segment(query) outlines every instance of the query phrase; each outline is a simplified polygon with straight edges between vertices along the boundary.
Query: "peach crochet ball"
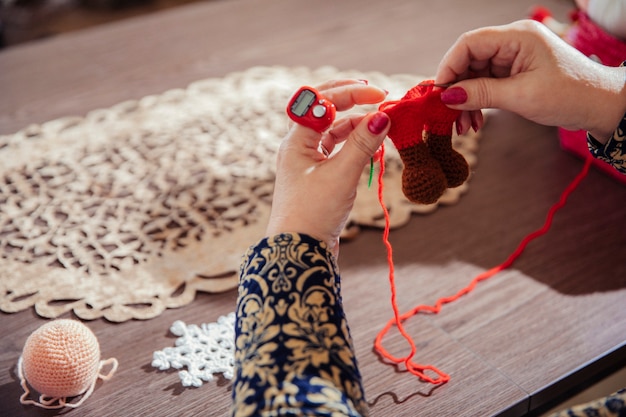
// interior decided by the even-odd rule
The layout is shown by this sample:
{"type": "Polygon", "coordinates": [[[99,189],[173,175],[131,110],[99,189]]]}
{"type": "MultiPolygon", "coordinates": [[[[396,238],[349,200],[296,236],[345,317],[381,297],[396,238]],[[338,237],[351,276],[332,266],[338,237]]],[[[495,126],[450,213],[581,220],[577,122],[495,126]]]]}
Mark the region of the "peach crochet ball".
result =
{"type": "Polygon", "coordinates": [[[101,361],[99,344],[97,338],[89,328],[80,321],[65,319],[59,319],[42,325],[27,338],[18,365],[18,372],[25,392],[19,400],[24,404],[31,404],[46,408],[76,407],[82,403],[92,392],[98,377],[107,380],[112,376],[117,367],[117,362],[114,358],[106,361],[101,361]],[[26,382],[33,388],[41,394],[39,402],[27,399],[29,392],[26,382]],[[100,375],[101,368],[107,364],[111,364],[112,368],[107,375],[100,375]],[[67,402],[67,398],[74,397],[83,394],[83,398],[79,402],[73,403],[67,402]]]}

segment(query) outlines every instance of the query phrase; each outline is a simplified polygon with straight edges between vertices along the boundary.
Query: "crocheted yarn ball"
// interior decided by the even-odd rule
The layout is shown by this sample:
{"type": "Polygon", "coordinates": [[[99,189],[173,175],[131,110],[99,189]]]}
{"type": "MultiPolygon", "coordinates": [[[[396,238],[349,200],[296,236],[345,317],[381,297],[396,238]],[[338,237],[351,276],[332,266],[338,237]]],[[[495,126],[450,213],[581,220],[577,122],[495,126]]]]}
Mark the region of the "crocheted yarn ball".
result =
{"type": "Polygon", "coordinates": [[[32,333],[26,341],[22,355],[22,364],[24,377],[29,384],[41,394],[54,398],[72,397],[84,393],[94,382],[98,376],[100,361],[100,350],[97,338],[87,326],[77,320],[59,319],[45,324],[32,333]]]}

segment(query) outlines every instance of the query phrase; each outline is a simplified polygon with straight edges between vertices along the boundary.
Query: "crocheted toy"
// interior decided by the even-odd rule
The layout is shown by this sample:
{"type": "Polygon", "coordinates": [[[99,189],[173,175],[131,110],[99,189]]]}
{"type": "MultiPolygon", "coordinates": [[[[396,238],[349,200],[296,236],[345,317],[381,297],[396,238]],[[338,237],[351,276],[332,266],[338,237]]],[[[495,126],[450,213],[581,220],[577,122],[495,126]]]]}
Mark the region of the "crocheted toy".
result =
{"type": "MultiPolygon", "coordinates": [[[[543,7],[536,7],[531,12],[530,17],[542,23],[587,57],[608,66],[619,66],[626,58],[626,0],[576,0],[577,8],[570,13],[570,22],[560,22],[555,19],[550,11],[543,7]]],[[[574,131],[558,128],[561,148],[582,158],[588,157],[589,153],[585,130],[574,131]]],[[[615,179],[626,184],[626,178],[608,164],[595,158],[592,165],[615,179]]]]}
{"type": "MultiPolygon", "coordinates": [[[[469,173],[468,165],[463,156],[455,151],[451,146],[452,127],[460,112],[451,110],[440,101],[442,89],[435,86],[433,80],[426,80],[409,90],[401,100],[386,102],[378,107],[391,118],[391,126],[388,135],[398,150],[405,166],[402,175],[402,189],[409,200],[420,203],[435,202],[447,187],[462,185],[469,173]]],[[[378,178],[378,198],[385,221],[383,240],[387,253],[392,308],[394,315],[376,336],[373,349],[384,361],[410,373],[431,384],[446,384],[451,376],[434,366],[413,361],[418,348],[411,336],[404,328],[403,322],[420,313],[438,314],[444,305],[455,301],[474,290],[479,283],[510,267],[520,256],[530,242],[549,231],[556,211],[563,207],[567,198],[586,176],[594,158],[586,158],[582,171],[566,188],[557,203],[552,206],[542,227],[524,237],[513,253],[502,263],[474,277],[467,286],[450,296],[441,297],[432,305],[419,305],[404,313],[399,313],[392,246],[389,239],[390,229],[390,215],[384,201],[383,182],[385,171],[385,158],[381,154],[378,178]],[[394,325],[410,347],[410,352],[405,356],[398,356],[389,352],[383,345],[383,339],[394,325]]],[[[380,151],[384,155],[384,143],[380,151]]]]}
{"type": "Polygon", "coordinates": [[[77,320],[60,319],[44,324],[27,338],[23,351],[18,363],[18,372],[24,392],[20,399],[22,404],[30,404],[49,409],[67,407],[75,408],[88,398],[92,392],[98,377],[107,380],[113,375],[117,367],[117,360],[113,358],[106,361],[101,361],[99,344],[96,337],[87,326],[77,320]],[[27,383],[41,394],[38,402],[26,398],[30,392],[27,383]],[[107,375],[100,375],[103,365],[111,364],[111,369],[107,375]],[[79,402],[71,403],[66,399],[83,395],[79,402]]]}
{"type": "Polygon", "coordinates": [[[391,125],[388,136],[397,148],[404,165],[402,176],[402,189],[404,194],[410,201],[420,204],[431,204],[436,202],[446,189],[460,186],[467,178],[469,174],[468,165],[464,157],[452,148],[452,126],[461,111],[450,109],[441,102],[440,95],[443,90],[435,87],[433,80],[427,80],[410,89],[401,100],[385,102],[378,108],[391,118],[391,125]]]}

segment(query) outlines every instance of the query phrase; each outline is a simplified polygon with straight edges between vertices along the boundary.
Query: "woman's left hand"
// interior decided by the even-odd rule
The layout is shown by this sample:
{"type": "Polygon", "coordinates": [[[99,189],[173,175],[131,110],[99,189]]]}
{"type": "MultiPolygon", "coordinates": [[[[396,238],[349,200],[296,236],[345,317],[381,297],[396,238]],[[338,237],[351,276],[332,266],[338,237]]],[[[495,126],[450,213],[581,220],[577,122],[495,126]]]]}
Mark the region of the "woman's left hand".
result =
{"type": "MultiPolygon", "coordinates": [[[[352,115],[336,120],[328,131],[322,134],[300,125],[294,124],[281,144],[278,155],[275,187],[271,214],[267,230],[268,235],[289,232],[307,234],[327,243],[334,254],[338,254],[340,234],[344,227],[354,203],[357,185],[364,168],[380,147],[389,129],[389,117],[381,111],[364,115],[352,115]],[[336,145],[345,141],[343,147],[333,154],[336,145]]],[[[327,82],[317,87],[318,91],[335,105],[338,111],[344,111],[361,104],[375,104],[383,101],[387,94],[385,90],[372,86],[361,80],[337,80],[327,82]]]]}

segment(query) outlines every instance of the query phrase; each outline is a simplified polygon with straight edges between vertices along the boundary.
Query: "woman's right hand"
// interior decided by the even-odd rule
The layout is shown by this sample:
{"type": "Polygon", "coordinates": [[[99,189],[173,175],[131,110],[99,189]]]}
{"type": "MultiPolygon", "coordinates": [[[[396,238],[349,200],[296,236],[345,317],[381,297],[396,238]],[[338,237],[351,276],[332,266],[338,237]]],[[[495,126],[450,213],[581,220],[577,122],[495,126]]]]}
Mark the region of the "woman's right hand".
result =
{"type": "Polygon", "coordinates": [[[471,126],[477,129],[481,125],[480,108],[496,108],[511,111],[540,124],[562,127],[573,130],[588,130],[599,141],[606,142],[626,112],[626,68],[607,67],[593,61],[566,43],[542,24],[529,20],[523,20],[508,25],[478,29],[463,34],[444,56],[437,71],[435,82],[439,84],[455,83],[442,93],[442,101],[450,107],[464,111],[458,121],[457,130],[464,132],[471,126]]]}

